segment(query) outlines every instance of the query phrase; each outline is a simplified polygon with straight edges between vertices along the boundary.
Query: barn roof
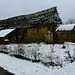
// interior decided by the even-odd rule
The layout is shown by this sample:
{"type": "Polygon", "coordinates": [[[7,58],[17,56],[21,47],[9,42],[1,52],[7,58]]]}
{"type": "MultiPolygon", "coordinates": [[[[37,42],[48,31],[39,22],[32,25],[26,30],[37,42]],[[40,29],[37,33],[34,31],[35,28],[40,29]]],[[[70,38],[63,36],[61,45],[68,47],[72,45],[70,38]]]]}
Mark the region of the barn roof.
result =
{"type": "Polygon", "coordinates": [[[56,24],[61,24],[62,22],[62,21],[59,16],[57,9],[57,7],[54,7],[44,10],[31,14],[26,15],[22,15],[10,18],[4,20],[0,20],[0,27],[6,28],[10,28],[14,27],[12,28],[24,27],[28,27],[32,26],[33,27],[34,26],[45,25],[49,24],[47,25],[56,24]]]}
{"type": "Polygon", "coordinates": [[[0,33],[0,37],[4,37],[8,34],[14,30],[16,29],[4,29],[6,30],[1,30],[0,33]]]}
{"type": "Polygon", "coordinates": [[[61,25],[55,30],[58,31],[69,31],[74,29],[75,25],[75,24],[69,24],[65,25],[61,25]]]}

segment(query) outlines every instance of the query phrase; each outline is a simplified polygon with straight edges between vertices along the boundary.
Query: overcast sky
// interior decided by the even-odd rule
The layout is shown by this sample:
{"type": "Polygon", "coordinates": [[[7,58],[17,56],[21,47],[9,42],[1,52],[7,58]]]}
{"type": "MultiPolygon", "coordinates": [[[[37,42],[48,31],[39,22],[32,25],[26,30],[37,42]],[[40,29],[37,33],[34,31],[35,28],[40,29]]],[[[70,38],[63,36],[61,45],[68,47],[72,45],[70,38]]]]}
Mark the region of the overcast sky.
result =
{"type": "Polygon", "coordinates": [[[60,17],[61,18],[63,22],[67,20],[69,19],[67,18],[75,18],[75,0],[0,0],[0,20],[15,16],[28,14],[37,12],[43,10],[56,6],[57,6],[57,9],[59,13],[60,17]]]}

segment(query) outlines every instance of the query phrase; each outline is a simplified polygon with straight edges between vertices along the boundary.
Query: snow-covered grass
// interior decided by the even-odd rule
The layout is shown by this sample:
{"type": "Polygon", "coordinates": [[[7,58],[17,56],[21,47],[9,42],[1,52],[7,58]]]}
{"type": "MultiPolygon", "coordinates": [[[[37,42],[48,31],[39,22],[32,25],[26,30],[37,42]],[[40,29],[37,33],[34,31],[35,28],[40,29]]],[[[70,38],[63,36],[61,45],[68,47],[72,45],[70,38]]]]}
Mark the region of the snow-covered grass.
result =
{"type": "Polygon", "coordinates": [[[9,55],[14,55],[12,54],[16,55],[20,55],[28,59],[37,61],[41,61],[44,65],[49,66],[49,65],[56,66],[54,65],[58,66],[62,66],[68,63],[69,62],[73,62],[75,59],[75,45],[71,43],[66,43],[68,42],[64,43],[65,48],[63,48],[63,44],[53,44],[55,45],[51,44],[46,44],[42,43],[38,44],[37,43],[29,44],[16,44],[4,45],[0,45],[0,49],[1,51],[5,51],[9,53],[9,55]]]}
{"type": "Polygon", "coordinates": [[[43,64],[39,63],[33,63],[29,61],[18,59],[14,57],[11,57],[8,55],[0,53],[0,66],[12,73],[14,73],[16,75],[75,75],[75,62],[67,64],[66,66],[62,67],[45,67],[43,64]]]}
{"type": "Polygon", "coordinates": [[[0,52],[0,66],[17,75],[36,75],[34,74],[39,75],[63,75],[61,74],[66,75],[74,75],[75,73],[74,71],[75,67],[74,68],[75,64],[75,43],[64,42],[66,43],[62,44],[46,44],[42,43],[38,44],[37,43],[27,44],[16,44],[4,45],[0,45],[0,51],[8,52],[8,55],[2,54],[0,52]],[[33,62],[20,59],[19,59],[12,57],[8,56],[11,55],[20,55],[27,58],[27,59],[36,60],[34,61],[40,60],[40,62],[38,63],[33,63],[33,62]],[[49,67],[46,67],[47,66],[49,67]],[[53,66],[55,67],[52,67],[53,66]],[[61,66],[63,67],[60,67],[61,66]]]}

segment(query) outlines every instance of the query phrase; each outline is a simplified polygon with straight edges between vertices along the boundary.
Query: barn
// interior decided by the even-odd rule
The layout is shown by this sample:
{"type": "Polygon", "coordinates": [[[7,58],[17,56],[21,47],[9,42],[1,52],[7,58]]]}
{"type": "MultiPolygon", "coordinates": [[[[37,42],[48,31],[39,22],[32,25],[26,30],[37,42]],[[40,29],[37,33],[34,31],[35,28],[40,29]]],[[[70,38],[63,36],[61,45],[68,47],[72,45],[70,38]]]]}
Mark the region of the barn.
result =
{"type": "Polygon", "coordinates": [[[0,38],[0,43],[31,43],[35,42],[39,43],[42,42],[49,43],[53,43],[53,33],[47,28],[49,27],[45,27],[41,26],[40,28],[35,28],[37,27],[33,28],[35,27],[29,27],[27,28],[28,27],[24,28],[8,29],[5,29],[0,31],[0,36],[1,40],[0,38]]]}
{"type": "Polygon", "coordinates": [[[60,25],[56,30],[57,41],[58,43],[71,42],[75,42],[75,24],[70,24],[66,25],[60,25]]]}
{"type": "Polygon", "coordinates": [[[56,27],[58,24],[62,24],[62,20],[60,18],[56,7],[51,7],[53,8],[50,8],[46,10],[45,10],[35,13],[27,15],[23,15],[15,17],[10,18],[5,20],[0,21],[0,27],[2,28],[0,32],[0,35],[2,30],[3,30],[5,31],[9,29],[9,33],[2,37],[3,38],[8,39],[9,41],[9,43],[26,43],[39,42],[37,43],[41,42],[50,43],[54,43],[55,41],[54,37],[55,39],[55,31],[56,27]],[[14,31],[11,31],[12,30],[14,31]]]}

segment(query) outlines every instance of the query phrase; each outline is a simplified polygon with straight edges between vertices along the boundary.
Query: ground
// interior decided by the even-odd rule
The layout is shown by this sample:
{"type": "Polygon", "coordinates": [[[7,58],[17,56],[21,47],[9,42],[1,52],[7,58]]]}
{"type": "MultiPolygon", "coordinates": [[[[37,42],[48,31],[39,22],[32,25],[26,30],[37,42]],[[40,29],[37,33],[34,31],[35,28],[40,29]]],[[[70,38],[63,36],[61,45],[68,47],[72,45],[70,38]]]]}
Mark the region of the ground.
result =
{"type": "MultiPolygon", "coordinates": [[[[11,49],[8,54],[6,54],[0,53],[0,66],[4,68],[2,69],[4,69],[16,75],[36,75],[34,74],[39,75],[75,75],[75,62],[74,57],[75,56],[74,53],[75,46],[74,48],[75,44],[73,43],[66,43],[64,44],[66,48],[65,47],[64,49],[62,44],[56,44],[54,45],[41,43],[39,44],[32,44],[20,45],[20,48],[19,46],[15,45],[7,45],[4,51],[5,51],[5,50],[10,48],[11,49]],[[20,55],[25,55],[23,56],[30,58],[28,59],[36,59],[34,58],[36,56],[32,56],[35,55],[30,52],[33,51],[35,54],[39,52],[41,54],[40,57],[35,58],[38,59],[39,59],[42,61],[37,63],[37,62],[32,63],[34,62],[23,59],[19,59],[12,56],[8,56],[12,54],[14,54],[12,53],[16,54],[18,54],[18,52],[15,53],[14,52],[13,48],[14,49],[16,50],[17,47],[19,47],[20,50],[22,45],[22,48],[25,47],[24,49],[26,50],[24,52],[27,54],[22,54],[20,55]],[[51,64],[46,65],[41,62],[49,63],[47,62],[54,62],[56,64],[62,64],[62,66],[58,65],[58,66],[53,65],[55,66],[49,65],[51,64]],[[36,48],[37,50],[38,48],[40,49],[35,53],[36,52],[34,52],[36,48]],[[13,50],[13,51],[11,54],[10,51],[11,51],[13,50]]],[[[4,46],[0,46],[0,49],[3,49],[4,46]]]]}

